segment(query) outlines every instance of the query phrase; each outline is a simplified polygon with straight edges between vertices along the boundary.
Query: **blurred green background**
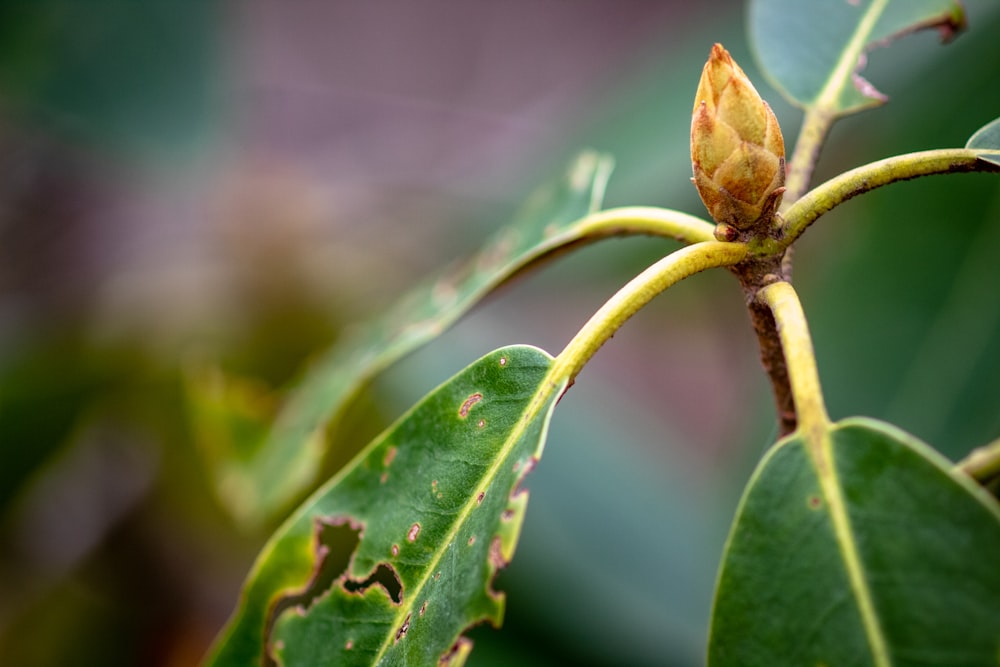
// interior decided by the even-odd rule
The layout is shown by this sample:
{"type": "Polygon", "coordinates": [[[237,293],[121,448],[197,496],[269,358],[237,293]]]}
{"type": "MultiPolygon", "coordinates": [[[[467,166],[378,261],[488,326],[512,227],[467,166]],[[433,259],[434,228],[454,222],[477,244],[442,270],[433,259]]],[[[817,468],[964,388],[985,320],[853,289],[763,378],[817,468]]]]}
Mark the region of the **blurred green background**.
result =
{"type": "MultiPolygon", "coordinates": [[[[210,435],[192,421],[190,383],[207,369],[252,379],[248,411],[267,412],[304,362],[429,271],[471,250],[507,219],[536,183],[552,177],[584,146],[610,152],[618,159],[606,204],[659,204],[704,215],[688,175],[690,101],[712,42],[723,41],[775,108],[790,146],[801,117],[763,79],[749,54],[741,2],[528,2],[239,3],[215,1],[164,3],[2,3],[0,18],[0,665],[188,665],[197,661],[236,601],[240,582],[269,530],[240,531],[216,503],[199,449],[210,435]]],[[[702,665],[713,579],[730,518],[751,468],[776,434],[770,399],[735,280],[717,271],[676,287],[637,316],[595,358],[556,412],[546,456],[529,480],[532,496],[518,556],[499,583],[509,594],[505,629],[477,628],[471,665],[702,665]]],[[[798,246],[796,280],[811,323],[830,413],[837,418],[859,413],[895,421],[955,459],[1000,434],[1000,182],[988,175],[961,175],[903,183],[850,202],[817,222],[798,246]]],[[[488,350],[513,342],[533,343],[555,353],[617,287],[674,246],[663,240],[627,239],[591,246],[505,288],[446,335],[389,371],[357,401],[333,448],[340,461],[428,390],[488,350]]],[[[970,31],[945,48],[928,32],[871,54],[868,77],[892,102],[836,125],[816,177],[899,152],[963,145],[971,132],[1000,114],[1000,13],[994,1],[968,1],[970,31]]]]}

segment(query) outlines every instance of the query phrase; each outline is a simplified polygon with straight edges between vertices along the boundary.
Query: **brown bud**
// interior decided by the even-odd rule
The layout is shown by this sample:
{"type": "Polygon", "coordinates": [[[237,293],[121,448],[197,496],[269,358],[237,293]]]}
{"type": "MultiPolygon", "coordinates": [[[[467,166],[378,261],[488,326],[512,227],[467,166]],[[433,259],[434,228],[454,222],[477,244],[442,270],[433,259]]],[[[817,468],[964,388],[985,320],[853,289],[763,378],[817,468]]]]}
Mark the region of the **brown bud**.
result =
{"type": "Polygon", "coordinates": [[[762,100],[745,74],[721,45],[715,44],[703,71],[694,103],[691,133],[691,151],[695,185],[707,209],[716,221],[743,230],[769,222],[781,201],[785,176],[783,139],[776,118],[767,103],[762,100]]]}

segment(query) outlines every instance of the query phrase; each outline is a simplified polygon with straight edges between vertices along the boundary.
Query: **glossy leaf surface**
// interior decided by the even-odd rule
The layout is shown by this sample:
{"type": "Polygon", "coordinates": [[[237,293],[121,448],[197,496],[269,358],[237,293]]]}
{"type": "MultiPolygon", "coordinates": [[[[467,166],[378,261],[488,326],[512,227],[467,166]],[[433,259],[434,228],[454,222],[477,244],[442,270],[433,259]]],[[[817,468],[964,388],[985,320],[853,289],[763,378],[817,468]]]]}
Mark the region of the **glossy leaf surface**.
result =
{"type": "Polygon", "coordinates": [[[846,114],[883,103],[886,97],[862,75],[869,51],[902,35],[924,28],[938,28],[945,40],[964,27],[964,10],[957,0],[870,0],[822,2],[803,2],[799,0],[751,0],[749,7],[749,26],[752,45],[763,70],[775,86],[792,102],[804,108],[821,108],[835,115],[846,114]]]}
{"type": "Polygon", "coordinates": [[[459,634],[470,625],[486,621],[499,626],[504,608],[503,595],[492,590],[493,576],[513,557],[528,496],[519,483],[540,456],[553,406],[567,383],[551,378],[552,357],[534,347],[514,346],[486,355],[431,393],[309,499],[268,542],[247,580],[241,600],[211,659],[213,665],[258,664],[265,649],[283,665],[383,665],[461,663],[470,646],[459,634]],[[343,546],[328,543],[323,534],[337,525],[357,530],[358,541],[343,572],[330,555],[343,546]],[[274,628],[270,643],[265,644],[269,626],[274,628]]]}
{"type": "Polygon", "coordinates": [[[821,435],[823,453],[818,459],[800,432],[779,443],[762,462],[744,495],[723,561],[712,622],[709,659],[711,665],[977,665],[995,664],[1000,648],[1000,618],[995,609],[1000,593],[1000,513],[996,501],[962,474],[952,472],[947,461],[908,434],[872,419],[849,419],[833,425],[821,435]]]}
{"type": "Polygon", "coordinates": [[[587,151],[574,162],[563,179],[535,192],[512,225],[504,229],[477,255],[416,287],[382,315],[350,332],[311,366],[297,383],[271,429],[254,452],[234,452],[228,460],[214,452],[220,497],[235,517],[250,523],[257,523],[290,502],[313,482],[325,450],[324,431],[367,381],[394,362],[429,341],[449,327],[494,288],[531,263],[561,247],[582,240],[573,223],[599,208],[612,164],[609,157],[587,151]]]}
{"type": "Polygon", "coordinates": [[[967,148],[979,150],[984,152],[980,159],[986,160],[995,164],[1000,165],[1000,117],[985,125],[971,136],[966,146],[967,148]]]}

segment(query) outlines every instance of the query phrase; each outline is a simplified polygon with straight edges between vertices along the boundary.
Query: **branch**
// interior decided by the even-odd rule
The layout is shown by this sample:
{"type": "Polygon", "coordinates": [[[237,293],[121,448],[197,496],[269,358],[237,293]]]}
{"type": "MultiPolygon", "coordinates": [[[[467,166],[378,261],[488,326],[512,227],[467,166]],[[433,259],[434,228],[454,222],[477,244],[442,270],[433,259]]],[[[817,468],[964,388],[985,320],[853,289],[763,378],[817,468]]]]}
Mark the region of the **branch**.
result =
{"type": "Polygon", "coordinates": [[[844,173],[818,186],[800,198],[783,212],[784,222],[775,250],[787,248],[817,219],[838,205],[858,195],[895,182],[931,175],[967,172],[1000,172],[1000,166],[992,162],[980,159],[981,151],[969,149],[947,149],[918,152],[896,156],[867,164],[844,173]]]}
{"type": "Polygon", "coordinates": [[[608,209],[591,214],[572,225],[576,234],[586,239],[603,238],[609,236],[640,234],[670,238],[690,244],[715,240],[714,225],[698,217],[670,209],[648,206],[630,206],[608,209]]]}
{"type": "MultiPolygon", "coordinates": [[[[779,404],[790,401],[794,406],[795,430],[807,431],[826,428],[829,422],[820,385],[813,347],[805,316],[797,295],[789,282],[779,281],[763,287],[757,294],[759,302],[768,308],[773,318],[780,340],[782,356],[781,361],[786,380],[784,384],[775,381],[772,375],[772,381],[779,404]],[[791,396],[777,395],[781,389],[787,389],[791,396]]],[[[783,435],[788,433],[783,420],[783,435]]]]}
{"type": "Polygon", "coordinates": [[[985,485],[1000,477],[1000,438],[987,445],[975,449],[963,460],[956,464],[955,468],[971,477],[981,484],[985,485]]]}
{"type": "Polygon", "coordinates": [[[788,162],[784,199],[787,207],[801,198],[807,190],[823,144],[836,116],[828,112],[814,108],[807,110],[791,157],[788,162]]]}
{"type": "Polygon", "coordinates": [[[549,375],[555,382],[567,377],[571,385],[576,376],[604,343],[632,316],[664,290],[683,279],[710,268],[735,265],[747,255],[746,244],[709,241],[688,246],[674,252],[655,263],[625,285],[597,311],[558,356],[549,375]]]}

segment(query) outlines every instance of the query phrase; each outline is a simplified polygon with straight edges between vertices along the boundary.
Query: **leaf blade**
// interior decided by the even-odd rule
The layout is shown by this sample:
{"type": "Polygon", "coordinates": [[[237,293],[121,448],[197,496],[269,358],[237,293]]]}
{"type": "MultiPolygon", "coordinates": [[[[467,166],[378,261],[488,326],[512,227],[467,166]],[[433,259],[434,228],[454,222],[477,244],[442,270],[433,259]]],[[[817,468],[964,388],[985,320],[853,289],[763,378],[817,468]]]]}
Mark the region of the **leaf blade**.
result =
{"type": "Polygon", "coordinates": [[[580,240],[580,230],[572,224],[599,209],[613,161],[606,155],[587,150],[574,161],[562,179],[536,191],[510,225],[501,230],[477,255],[416,287],[381,316],[353,330],[304,371],[258,449],[241,461],[228,460],[219,465],[218,455],[208,462],[214,469],[219,497],[230,512],[243,523],[254,525],[281,508],[312,484],[325,452],[324,432],[362,387],[378,373],[443,332],[497,286],[547,254],[580,240]]]}
{"type": "Polygon", "coordinates": [[[748,19],[751,45],[766,76],[792,103],[807,109],[819,108],[837,117],[882,104],[887,98],[861,75],[868,52],[915,30],[937,28],[946,41],[965,26],[964,10],[958,0],[921,0],[914,2],[898,0],[861,0],[854,2],[801,3],[796,0],[750,0],[748,19]]]}
{"type": "Polygon", "coordinates": [[[873,420],[853,419],[834,424],[829,430],[833,465],[851,535],[847,549],[856,552],[874,618],[867,619],[845,562],[843,536],[839,536],[821,477],[803,438],[795,434],[775,447],[762,463],[748,487],[732,530],[720,577],[710,641],[709,664],[920,664],[927,656],[951,654],[961,664],[990,664],[996,657],[1000,620],[994,610],[1000,587],[1000,575],[994,566],[1000,556],[1000,511],[986,493],[963,476],[952,473],[948,463],[922,443],[895,428],[873,420]]]}
{"type": "Polygon", "coordinates": [[[486,620],[498,626],[503,616],[503,596],[492,591],[492,577],[513,555],[527,498],[519,483],[540,455],[554,403],[567,382],[551,377],[552,357],[532,346],[513,346],[487,355],[432,392],[313,496],[270,540],[248,578],[241,603],[208,664],[242,664],[261,659],[269,626],[274,622],[274,648],[285,664],[427,664],[435,664],[444,654],[468,652],[458,635],[465,627],[486,620]],[[310,590],[310,582],[317,582],[324,562],[318,529],[341,522],[360,529],[360,540],[346,570],[321,590],[310,590]],[[397,598],[371,579],[381,566],[395,577],[400,587],[397,598]]]}

